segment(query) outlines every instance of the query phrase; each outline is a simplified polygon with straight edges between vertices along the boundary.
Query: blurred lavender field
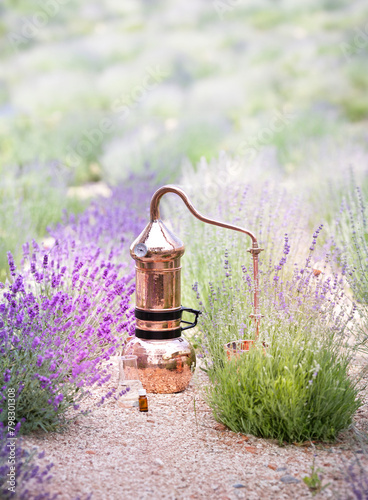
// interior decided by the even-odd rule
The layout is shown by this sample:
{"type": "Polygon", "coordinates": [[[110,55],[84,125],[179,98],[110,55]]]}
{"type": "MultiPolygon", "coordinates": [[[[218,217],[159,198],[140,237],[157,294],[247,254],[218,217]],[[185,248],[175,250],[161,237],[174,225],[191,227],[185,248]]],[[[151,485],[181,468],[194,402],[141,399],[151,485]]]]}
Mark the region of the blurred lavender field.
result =
{"type": "MultiPolygon", "coordinates": [[[[205,157],[208,161],[223,151],[241,160],[242,168],[235,176],[222,175],[232,182],[239,177],[253,180],[269,178],[301,190],[306,179],[318,199],[324,198],[325,178],[341,179],[350,165],[358,171],[361,184],[366,172],[366,126],[368,114],[367,80],[368,52],[367,5],[362,1],[335,0],[294,2],[250,1],[129,1],[49,0],[44,3],[5,0],[0,7],[1,62],[0,85],[0,168],[2,179],[0,194],[2,219],[0,231],[1,269],[5,267],[5,252],[11,249],[17,257],[17,242],[44,235],[47,226],[60,220],[63,208],[76,212],[85,208],[84,198],[95,193],[110,194],[105,185],[123,182],[131,172],[139,174],[149,169],[157,175],[157,182],[178,181],[182,171],[205,157]],[[87,184],[87,191],[69,189],[87,184]]],[[[216,179],[208,177],[209,192],[216,179]]]]}
{"type": "Polygon", "coordinates": [[[366,93],[368,34],[366,30],[368,9],[365,2],[306,0],[297,4],[289,1],[211,2],[192,0],[184,3],[176,1],[107,1],[103,3],[84,0],[50,0],[44,4],[5,0],[1,8],[1,44],[0,110],[2,122],[0,136],[2,170],[35,163],[60,165],[62,176],[71,170],[73,181],[83,182],[101,177],[110,180],[124,178],[130,170],[144,169],[144,161],[173,177],[183,158],[187,157],[195,163],[202,155],[209,159],[223,149],[236,154],[245,142],[261,147],[274,145],[286,172],[298,168],[298,150],[307,139],[331,136],[342,139],[364,137],[364,123],[368,116],[368,98],[366,93]]]}

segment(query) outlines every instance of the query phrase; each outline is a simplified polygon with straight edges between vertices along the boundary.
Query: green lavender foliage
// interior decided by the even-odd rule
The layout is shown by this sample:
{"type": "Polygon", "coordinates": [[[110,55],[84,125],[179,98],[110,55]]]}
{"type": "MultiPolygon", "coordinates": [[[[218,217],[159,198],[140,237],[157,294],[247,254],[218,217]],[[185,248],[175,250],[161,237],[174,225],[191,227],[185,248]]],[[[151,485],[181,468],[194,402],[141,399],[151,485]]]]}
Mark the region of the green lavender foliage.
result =
{"type": "Polygon", "coordinates": [[[368,305],[368,223],[367,200],[367,193],[358,186],[351,182],[350,188],[347,193],[342,202],[339,216],[336,221],[335,232],[335,240],[336,248],[346,272],[346,276],[356,299],[360,303],[368,305]]]}
{"type": "Polygon", "coordinates": [[[316,340],[308,340],[301,335],[286,342],[276,337],[265,350],[259,345],[248,352],[237,357],[217,363],[209,372],[211,383],[207,390],[208,401],[217,419],[234,431],[266,438],[273,438],[281,442],[303,442],[307,440],[333,441],[340,431],[347,428],[351,424],[353,415],[361,404],[356,383],[348,377],[349,356],[339,354],[331,345],[322,345],[316,340]]]}
{"type": "MultiPolygon", "coordinates": [[[[341,204],[339,215],[332,230],[333,234],[332,239],[332,250],[335,254],[353,294],[353,300],[356,301],[354,307],[356,310],[355,315],[357,319],[355,328],[353,333],[356,343],[362,352],[368,354],[368,222],[367,199],[367,188],[363,182],[363,186],[358,186],[352,175],[344,198],[341,204]]],[[[365,369],[368,370],[368,366],[365,362],[365,369]]]]}

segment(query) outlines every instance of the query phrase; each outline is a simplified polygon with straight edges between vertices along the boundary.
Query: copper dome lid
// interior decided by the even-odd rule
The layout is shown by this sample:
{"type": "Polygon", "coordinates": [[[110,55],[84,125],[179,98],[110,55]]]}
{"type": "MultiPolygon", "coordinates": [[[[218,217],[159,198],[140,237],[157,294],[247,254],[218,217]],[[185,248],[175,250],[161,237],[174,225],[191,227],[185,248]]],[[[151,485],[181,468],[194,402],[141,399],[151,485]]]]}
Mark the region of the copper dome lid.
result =
{"type": "Polygon", "coordinates": [[[135,261],[144,263],[161,261],[161,262],[173,260],[183,255],[185,250],[183,242],[167,227],[161,219],[157,219],[148,223],[144,230],[141,233],[134,241],[130,248],[130,254],[135,261]]]}

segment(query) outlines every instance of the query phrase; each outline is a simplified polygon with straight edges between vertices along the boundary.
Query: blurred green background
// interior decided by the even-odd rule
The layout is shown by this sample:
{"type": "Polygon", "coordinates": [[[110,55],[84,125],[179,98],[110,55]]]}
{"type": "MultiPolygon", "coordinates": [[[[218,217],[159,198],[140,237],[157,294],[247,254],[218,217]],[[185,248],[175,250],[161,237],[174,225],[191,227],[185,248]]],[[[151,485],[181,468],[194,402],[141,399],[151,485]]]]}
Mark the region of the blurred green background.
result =
{"type": "MultiPolygon", "coordinates": [[[[273,158],[273,170],[284,179],[297,175],[306,176],[308,168],[312,168],[317,177],[325,174],[315,157],[340,158],[341,169],[348,169],[351,156],[359,152],[361,168],[365,170],[368,108],[368,5],[365,1],[333,0],[253,0],[187,0],[183,2],[176,0],[106,0],[102,2],[86,0],[47,0],[40,2],[21,0],[4,0],[0,7],[1,64],[0,81],[0,171],[1,177],[0,266],[3,270],[6,249],[17,253],[25,239],[44,236],[47,225],[60,219],[63,208],[75,211],[83,209],[89,194],[105,192],[107,185],[122,181],[131,173],[157,172],[159,181],[176,181],[189,160],[194,166],[203,156],[209,161],[223,150],[249,160],[265,149],[273,158]],[[80,186],[87,191],[70,190],[70,186],[80,186]]],[[[334,167],[327,172],[334,176],[334,167]]]]}

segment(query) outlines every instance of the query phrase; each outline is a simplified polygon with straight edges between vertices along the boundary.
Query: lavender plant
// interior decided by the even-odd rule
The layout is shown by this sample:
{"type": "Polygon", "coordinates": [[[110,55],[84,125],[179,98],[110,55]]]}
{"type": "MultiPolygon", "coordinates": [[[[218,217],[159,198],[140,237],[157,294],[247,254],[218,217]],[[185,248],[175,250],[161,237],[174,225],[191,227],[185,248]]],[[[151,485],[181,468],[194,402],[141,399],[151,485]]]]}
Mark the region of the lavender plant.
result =
{"type": "Polygon", "coordinates": [[[341,204],[339,215],[335,220],[334,235],[334,239],[335,249],[341,261],[348,281],[357,300],[363,304],[368,304],[368,249],[367,245],[368,239],[368,221],[367,208],[365,202],[365,197],[360,187],[356,186],[350,186],[350,189],[341,204]]]}
{"type": "Polygon", "coordinates": [[[22,441],[18,434],[18,429],[12,437],[6,432],[4,427],[0,424],[0,497],[5,500],[16,498],[20,500],[50,500],[55,499],[57,495],[52,495],[46,492],[44,487],[53,478],[49,471],[54,467],[52,463],[42,466],[36,464],[36,460],[39,461],[44,458],[44,452],[39,453],[37,449],[27,450],[23,447],[22,441]],[[37,482],[37,494],[31,494],[28,488],[31,482],[37,482]]]}
{"type": "MultiPolygon", "coordinates": [[[[126,336],[133,332],[133,311],[131,297],[134,291],[132,268],[126,261],[127,247],[133,231],[136,235],[142,226],[141,216],[133,208],[139,201],[136,194],[129,189],[116,189],[111,200],[95,203],[77,219],[70,215],[64,226],[59,226],[51,232],[54,242],[51,249],[42,248],[34,241],[32,245],[24,244],[24,256],[20,272],[17,272],[13,258],[9,253],[10,282],[4,286],[0,308],[0,348],[2,355],[0,362],[0,421],[7,422],[6,392],[9,386],[15,390],[17,422],[22,422],[22,433],[37,429],[54,430],[64,422],[67,410],[72,407],[76,410],[90,388],[96,384],[101,385],[109,380],[108,363],[110,356],[117,352],[126,336]]],[[[111,396],[114,391],[109,391],[104,398],[111,396]]]]}
{"type": "MultiPolygon", "coordinates": [[[[284,339],[292,338],[302,332],[309,332],[316,323],[328,325],[328,329],[323,328],[318,331],[318,337],[321,341],[328,340],[330,335],[340,334],[340,343],[346,344],[344,334],[354,313],[354,308],[345,307],[343,288],[344,281],[337,273],[326,277],[329,261],[328,256],[320,269],[314,269],[311,263],[318,236],[322,228],[321,225],[314,233],[312,243],[303,265],[294,264],[291,271],[284,273],[284,269],[288,264],[288,256],[290,249],[288,235],[284,234],[284,248],[276,262],[260,265],[260,310],[266,313],[260,327],[260,340],[267,343],[279,338],[281,343],[284,339]]],[[[209,283],[208,307],[202,300],[196,282],[193,288],[204,311],[201,321],[203,336],[201,336],[204,351],[210,354],[210,360],[221,357],[223,344],[236,339],[255,339],[255,322],[250,319],[253,308],[253,297],[254,287],[252,273],[243,265],[239,274],[235,273],[227,250],[224,262],[223,277],[219,276],[218,284],[209,283]]]]}
{"type": "MultiPolygon", "coordinates": [[[[262,279],[262,310],[267,312],[267,318],[262,320],[260,338],[253,349],[237,358],[226,360],[223,343],[240,338],[255,338],[254,326],[248,321],[239,326],[239,318],[245,313],[242,298],[248,296],[248,312],[251,306],[252,286],[251,277],[243,273],[243,286],[234,286],[229,261],[225,261],[226,280],[217,292],[213,289],[210,295],[210,306],[204,314],[202,347],[206,355],[205,362],[211,383],[207,391],[207,398],[216,418],[235,431],[291,442],[300,442],[309,439],[334,440],[340,430],[346,429],[352,422],[353,416],[361,404],[358,387],[359,378],[351,379],[348,374],[352,354],[346,339],[346,329],[354,311],[344,311],[342,299],[343,282],[337,275],[324,278],[323,271],[312,270],[311,261],[321,227],[313,234],[313,241],[304,265],[299,267],[295,265],[291,279],[282,275],[283,267],[287,265],[290,248],[288,238],[285,234],[283,254],[275,265],[263,270],[262,279]]],[[[327,271],[327,262],[322,268],[327,271]]]]}
{"type": "Polygon", "coordinates": [[[197,223],[186,229],[188,267],[186,279],[194,285],[190,296],[188,288],[184,291],[193,301],[194,295],[204,311],[196,340],[201,346],[211,383],[208,389],[207,397],[216,417],[234,430],[290,441],[310,439],[334,439],[339,431],[349,426],[356,410],[360,405],[357,386],[358,379],[349,379],[348,372],[352,354],[347,338],[355,309],[344,296],[344,277],[333,271],[330,257],[318,243],[323,233],[323,224],[317,227],[309,241],[309,214],[301,200],[265,183],[262,189],[255,189],[250,186],[226,185],[219,196],[207,199],[198,197],[199,210],[211,216],[246,227],[255,233],[265,251],[260,260],[260,308],[264,317],[261,321],[258,347],[237,359],[227,361],[223,345],[230,341],[255,338],[255,325],[249,318],[252,311],[254,286],[250,259],[246,260],[246,250],[249,246],[242,235],[225,233],[210,226],[204,227],[197,223]]]}
{"type": "Polygon", "coordinates": [[[332,249],[336,256],[339,264],[342,266],[342,272],[351,288],[356,305],[357,319],[356,328],[352,333],[356,343],[361,351],[366,354],[368,351],[368,245],[368,219],[366,203],[366,196],[361,188],[355,185],[353,179],[351,179],[348,191],[341,204],[340,210],[332,229],[332,236],[330,242],[332,249]]]}
{"type": "MultiPolygon", "coordinates": [[[[129,300],[134,289],[129,283],[130,277],[124,277],[108,286],[101,286],[90,277],[85,286],[81,286],[77,279],[72,284],[78,288],[78,296],[74,297],[56,286],[53,295],[39,295],[27,290],[22,276],[14,272],[14,281],[10,286],[10,290],[4,293],[5,302],[0,306],[1,322],[1,352],[2,356],[0,377],[2,406],[0,416],[0,421],[6,422],[8,418],[6,399],[6,392],[9,387],[15,389],[17,422],[22,422],[22,431],[26,432],[41,428],[48,431],[56,429],[63,421],[63,417],[68,408],[72,406],[76,409],[87,389],[97,383],[101,385],[110,378],[104,363],[121,345],[120,331],[129,331],[129,326],[132,322],[132,313],[129,307],[129,300]]],[[[57,273],[54,277],[57,284],[62,277],[57,273]]]]}
{"type": "Polygon", "coordinates": [[[352,460],[344,468],[344,477],[345,481],[349,484],[351,493],[356,500],[368,500],[368,477],[367,470],[363,466],[357,456],[352,460]]]}

